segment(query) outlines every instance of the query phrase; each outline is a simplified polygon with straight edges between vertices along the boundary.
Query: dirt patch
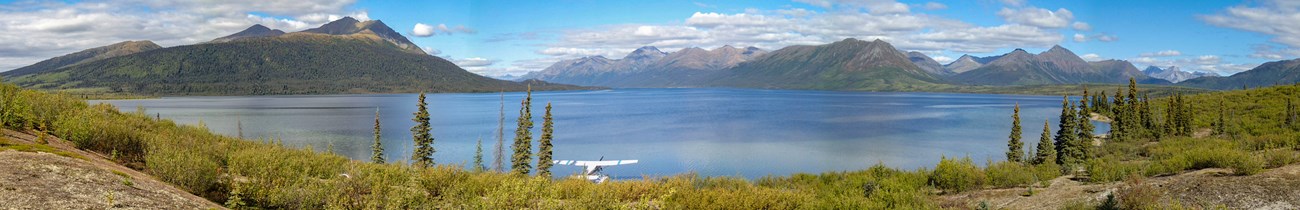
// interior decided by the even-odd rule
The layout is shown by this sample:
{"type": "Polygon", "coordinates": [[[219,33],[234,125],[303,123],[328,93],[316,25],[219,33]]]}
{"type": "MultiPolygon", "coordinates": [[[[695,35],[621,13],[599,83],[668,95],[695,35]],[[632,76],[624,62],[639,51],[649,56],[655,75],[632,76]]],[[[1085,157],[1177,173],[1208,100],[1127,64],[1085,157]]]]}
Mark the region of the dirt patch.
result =
{"type": "MultiPolygon", "coordinates": [[[[1270,169],[1258,174],[1249,176],[1233,176],[1228,169],[1204,169],[1171,176],[1148,178],[1141,184],[1152,186],[1160,191],[1160,200],[1165,204],[1178,204],[1185,207],[1204,208],[1248,209],[1300,209],[1300,165],[1290,165],[1278,168],[1270,169]]],[[[1059,209],[1072,202],[1095,204],[1103,200],[1110,194],[1125,186],[1123,182],[1091,184],[1070,180],[1063,176],[1053,180],[1051,186],[1044,188],[1036,187],[1034,196],[1026,196],[1027,188],[990,189],[950,195],[941,196],[940,200],[947,206],[957,208],[973,208],[984,202],[992,209],[1059,209]]]]}
{"type": "Polygon", "coordinates": [[[1028,187],[1000,189],[990,189],[950,195],[940,196],[944,206],[956,208],[972,208],[977,206],[982,202],[986,203],[991,209],[1058,209],[1070,202],[1080,202],[1093,203],[1105,199],[1106,195],[1114,191],[1119,184],[1086,184],[1073,180],[1066,176],[1062,176],[1052,180],[1048,187],[1035,186],[1033,196],[1027,196],[1028,187]]]}
{"type": "MultiPolygon", "coordinates": [[[[143,173],[116,164],[95,153],[72,149],[69,142],[53,138],[48,145],[69,152],[79,154],[82,159],[42,152],[23,152],[12,150],[0,149],[0,209],[102,209],[111,208],[134,209],[221,209],[221,206],[186,192],[143,173]]],[[[33,144],[34,136],[8,130],[2,130],[6,141],[16,144],[33,144]]]]}

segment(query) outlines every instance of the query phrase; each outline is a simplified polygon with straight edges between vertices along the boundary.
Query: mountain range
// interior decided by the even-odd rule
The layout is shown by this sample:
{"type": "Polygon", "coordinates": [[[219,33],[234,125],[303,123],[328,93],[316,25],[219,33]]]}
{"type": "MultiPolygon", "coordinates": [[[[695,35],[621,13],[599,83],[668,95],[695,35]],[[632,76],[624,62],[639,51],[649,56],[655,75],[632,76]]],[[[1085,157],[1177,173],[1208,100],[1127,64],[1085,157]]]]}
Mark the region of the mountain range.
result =
{"type": "Polygon", "coordinates": [[[1,73],[7,81],[27,88],[100,92],[118,92],[155,95],[216,95],[378,93],[522,91],[530,84],[538,90],[581,89],[587,88],[539,81],[514,82],[494,79],[471,73],[444,59],[427,54],[403,36],[378,20],[360,21],[346,16],[317,28],[288,33],[256,25],[240,32],[198,44],[162,48],[148,41],[120,43],[53,58],[33,65],[1,73]]]}
{"type": "Polygon", "coordinates": [[[1087,61],[1064,47],[1056,46],[1036,54],[1018,48],[1002,55],[983,57],[965,55],[945,65],[922,53],[901,51],[882,40],[867,41],[850,38],[828,44],[788,46],[771,52],[754,47],[685,48],[669,53],[652,46],[641,47],[618,59],[594,56],[560,61],[541,71],[532,72],[518,77],[521,82],[498,80],[471,73],[442,58],[429,55],[405,37],[378,20],[362,21],[346,17],[311,29],[288,33],[259,25],[203,43],[164,48],[148,41],[130,41],[86,50],[45,60],[32,65],[0,73],[7,82],[38,89],[170,95],[320,94],[339,93],[458,92],[519,91],[531,84],[541,90],[584,89],[590,88],[556,83],[613,87],[712,87],[892,91],[950,90],[968,86],[1005,86],[1102,83],[1123,84],[1131,78],[1143,84],[1168,84],[1217,89],[1292,83],[1300,76],[1295,60],[1272,62],[1229,77],[1219,77],[1210,73],[1189,73],[1174,67],[1148,67],[1145,71],[1124,60],[1087,61]]]}
{"type": "Polygon", "coordinates": [[[920,90],[930,87],[974,85],[987,86],[1104,83],[1125,84],[1131,78],[1143,84],[1173,84],[1164,78],[1154,77],[1138,69],[1131,62],[1120,60],[1086,61],[1068,49],[1058,45],[1035,55],[1019,48],[1003,55],[984,57],[965,55],[947,64],[941,64],[923,53],[899,51],[883,40],[866,41],[851,38],[829,44],[790,46],[768,53],[757,50],[747,50],[737,56],[737,49],[727,46],[712,50],[689,48],[667,54],[652,46],[639,48],[621,59],[612,59],[596,56],[560,61],[541,71],[531,73],[521,78],[573,84],[618,87],[734,87],[889,91],[920,90]],[[664,65],[688,63],[696,65],[664,65]]]}
{"type": "Polygon", "coordinates": [[[559,83],[614,87],[671,87],[694,86],[704,79],[710,78],[719,71],[764,54],[767,52],[755,47],[740,48],[725,46],[709,50],[698,48],[686,48],[670,53],[666,53],[653,46],[645,46],[637,49],[620,59],[611,59],[601,56],[592,56],[560,61],[541,71],[532,72],[520,77],[522,79],[536,79],[559,83]]]}
{"type": "Polygon", "coordinates": [[[908,55],[898,50],[888,43],[880,40],[866,41],[851,38],[829,44],[813,46],[799,45],[786,47],[739,64],[735,67],[725,70],[706,82],[704,86],[795,89],[866,90],[873,91],[904,90],[916,90],[942,83],[942,78],[914,64],[908,55]]]}
{"type": "Polygon", "coordinates": [[[1162,68],[1155,66],[1149,66],[1142,71],[1149,76],[1155,78],[1163,79],[1175,83],[1184,81],[1195,78],[1208,76],[1217,77],[1221,75],[1210,72],[1189,72],[1180,70],[1177,66],[1170,66],[1162,68]]]}
{"type": "Polygon", "coordinates": [[[1262,64],[1255,68],[1225,77],[1213,76],[1201,77],[1190,79],[1177,84],[1183,86],[1222,90],[1231,89],[1255,87],[1278,85],[1293,84],[1300,83],[1300,59],[1294,59],[1269,62],[1262,64]]]}

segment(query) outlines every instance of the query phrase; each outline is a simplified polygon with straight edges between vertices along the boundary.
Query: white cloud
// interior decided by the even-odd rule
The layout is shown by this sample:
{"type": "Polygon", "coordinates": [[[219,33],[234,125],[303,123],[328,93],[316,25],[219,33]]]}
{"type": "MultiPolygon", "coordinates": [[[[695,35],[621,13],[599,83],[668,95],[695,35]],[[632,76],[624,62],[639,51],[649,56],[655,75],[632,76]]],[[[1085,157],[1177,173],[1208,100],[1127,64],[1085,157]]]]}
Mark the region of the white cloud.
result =
{"type": "Polygon", "coordinates": [[[874,14],[897,14],[910,12],[910,7],[906,4],[900,3],[894,0],[794,0],[795,2],[799,2],[821,7],[828,8],[864,9],[865,9],[874,14]]]}
{"type": "Polygon", "coordinates": [[[730,26],[758,26],[771,24],[775,24],[775,21],[780,21],[780,19],[774,18],[770,19],[764,15],[744,14],[745,13],[731,15],[716,13],[704,13],[696,12],[686,20],[686,25],[705,27],[713,27],[725,25],[730,26]]]}
{"type": "Polygon", "coordinates": [[[1001,0],[1002,3],[1007,5],[1010,6],[1021,6],[1025,4],[1026,2],[1026,0],[1001,0]]]}
{"type": "Polygon", "coordinates": [[[1073,40],[1076,42],[1086,42],[1087,40],[1087,36],[1084,36],[1086,35],[1076,33],[1076,34],[1073,35],[1073,40]]]}
{"type": "Polygon", "coordinates": [[[422,37],[426,37],[433,36],[436,32],[434,27],[433,26],[421,23],[416,23],[413,28],[411,33],[413,36],[422,37]]]}
{"type": "Polygon", "coordinates": [[[450,60],[458,66],[463,68],[476,67],[483,67],[490,66],[496,63],[498,60],[489,59],[478,57],[470,57],[472,58],[456,59],[452,59],[450,60]]]}
{"type": "Polygon", "coordinates": [[[1162,57],[1149,57],[1145,56],[1130,59],[1128,60],[1138,66],[1175,66],[1179,67],[1183,70],[1190,71],[1211,72],[1223,75],[1230,75],[1251,69],[1259,65],[1258,63],[1232,63],[1224,62],[1220,56],[1212,55],[1202,55],[1200,56],[1193,56],[1185,58],[1174,58],[1184,56],[1172,56],[1167,59],[1162,57]]]}
{"type": "Polygon", "coordinates": [[[1138,56],[1143,57],[1162,57],[1179,56],[1183,54],[1179,51],[1175,50],[1163,50],[1165,51],[1154,52],[1142,53],[1138,56]]]}
{"type": "Polygon", "coordinates": [[[436,56],[442,53],[442,51],[440,50],[429,47],[422,47],[421,49],[425,51],[427,54],[436,56]]]}
{"type": "Polygon", "coordinates": [[[1085,54],[1079,57],[1087,61],[1098,61],[1105,60],[1103,57],[1097,54],[1093,53],[1088,53],[1090,54],[1085,54]]]}
{"type": "Polygon", "coordinates": [[[1099,41],[1105,42],[1109,42],[1118,41],[1118,37],[1112,35],[1104,34],[1097,34],[1099,35],[1095,35],[1095,39],[1099,41]]]}
{"type": "Polygon", "coordinates": [[[944,64],[949,63],[955,60],[955,58],[944,56],[934,56],[931,58],[937,62],[944,64]]]}
{"type": "Polygon", "coordinates": [[[0,62],[0,71],[21,67],[42,60],[90,48],[131,40],[149,40],[164,46],[169,46],[199,43],[240,31],[254,24],[261,24],[271,28],[292,32],[314,27],[344,16],[352,16],[358,19],[369,19],[366,11],[347,9],[353,4],[352,0],[267,1],[257,0],[191,1],[136,0],[106,0],[102,1],[62,2],[19,2],[0,5],[0,62]]]}
{"type": "Polygon", "coordinates": [[[928,2],[923,5],[923,7],[924,9],[929,10],[939,10],[946,9],[949,7],[946,5],[941,3],[935,2],[928,2]]]}
{"type": "Polygon", "coordinates": [[[1090,24],[1083,22],[1074,22],[1072,25],[1073,29],[1080,31],[1090,31],[1092,28],[1090,24]]]}
{"type": "Polygon", "coordinates": [[[433,36],[439,34],[450,35],[458,33],[462,33],[471,34],[476,33],[476,30],[460,25],[454,27],[450,27],[445,24],[439,24],[435,26],[427,24],[421,23],[416,23],[412,30],[411,35],[419,37],[426,37],[433,36]]]}
{"type": "Polygon", "coordinates": [[[1271,37],[1270,42],[1286,46],[1288,49],[1278,50],[1258,50],[1251,57],[1273,59],[1300,56],[1300,23],[1300,7],[1300,2],[1287,0],[1263,0],[1261,1],[1248,1],[1255,3],[1230,7],[1225,9],[1217,14],[1198,16],[1199,19],[1211,25],[1263,34],[1271,37]]]}
{"type": "MultiPolygon", "coordinates": [[[[966,53],[986,53],[1005,48],[1028,47],[1049,47],[1065,39],[1059,31],[1019,24],[1009,24],[990,26],[977,26],[960,21],[922,14],[876,14],[859,10],[819,12],[799,9],[783,9],[767,11],[751,10],[741,13],[717,13],[697,12],[690,15],[680,24],[646,25],[629,24],[563,31],[555,42],[543,44],[544,48],[535,52],[544,55],[563,58],[573,58],[598,55],[610,58],[620,58],[640,46],[654,46],[669,52],[688,47],[751,46],[767,49],[777,49],[792,45],[812,45],[829,43],[847,38],[856,38],[864,40],[882,39],[901,49],[931,52],[948,51],[966,53]]],[[[839,1],[828,1],[831,7],[840,8],[839,1]]],[[[805,1],[818,5],[821,1],[805,1]]]]}
{"type": "Polygon", "coordinates": [[[1061,28],[1069,26],[1074,17],[1071,11],[1061,8],[1054,11],[1040,8],[1030,7],[1016,9],[1004,8],[997,13],[1001,17],[1008,22],[1046,28],[1061,28]]]}

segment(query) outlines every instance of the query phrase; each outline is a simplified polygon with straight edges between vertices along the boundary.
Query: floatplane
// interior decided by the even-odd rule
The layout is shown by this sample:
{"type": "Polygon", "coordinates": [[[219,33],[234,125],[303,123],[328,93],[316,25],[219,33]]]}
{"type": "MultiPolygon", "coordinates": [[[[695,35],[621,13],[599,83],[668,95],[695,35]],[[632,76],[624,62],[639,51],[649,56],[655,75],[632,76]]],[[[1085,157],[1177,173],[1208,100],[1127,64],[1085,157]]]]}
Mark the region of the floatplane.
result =
{"type": "Polygon", "coordinates": [[[581,166],[585,167],[585,173],[577,176],[596,183],[601,183],[606,181],[611,177],[602,173],[604,168],[609,166],[624,165],[638,163],[638,160],[614,160],[604,161],[603,156],[597,161],[588,161],[566,160],[556,160],[552,162],[557,165],[564,165],[581,166]]]}

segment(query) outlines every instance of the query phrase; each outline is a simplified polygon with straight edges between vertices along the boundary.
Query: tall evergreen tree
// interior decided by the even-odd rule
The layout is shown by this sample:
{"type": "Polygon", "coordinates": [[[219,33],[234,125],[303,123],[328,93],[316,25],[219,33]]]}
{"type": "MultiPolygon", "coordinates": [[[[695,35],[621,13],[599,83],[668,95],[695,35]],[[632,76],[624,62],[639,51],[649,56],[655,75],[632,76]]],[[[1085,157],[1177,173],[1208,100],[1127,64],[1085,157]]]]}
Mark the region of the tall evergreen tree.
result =
{"type": "Polygon", "coordinates": [[[1086,86],[1083,86],[1083,92],[1081,98],[1081,102],[1078,106],[1079,109],[1084,111],[1084,116],[1090,116],[1091,108],[1094,106],[1088,102],[1094,102],[1090,100],[1090,96],[1086,86]]]}
{"type": "Polygon", "coordinates": [[[1034,164],[1042,164],[1057,161],[1056,149],[1054,144],[1051,138],[1051,130],[1049,124],[1049,120],[1045,120],[1042,132],[1040,136],[1040,140],[1037,146],[1036,154],[1032,162],[1034,164]]]}
{"type": "Polygon", "coordinates": [[[1012,118],[1013,118],[1011,132],[1009,136],[1007,156],[1007,161],[1017,162],[1022,161],[1022,155],[1024,154],[1023,147],[1023,143],[1021,140],[1022,137],[1019,113],[1020,109],[1019,109],[1018,102],[1015,106],[1012,118]]]}
{"type": "Polygon", "coordinates": [[[418,98],[417,111],[414,113],[415,117],[411,119],[416,123],[416,126],[412,127],[411,131],[413,135],[414,147],[414,151],[412,156],[413,166],[420,167],[430,167],[435,164],[432,156],[436,150],[432,146],[434,139],[430,133],[431,129],[429,122],[430,118],[427,108],[425,93],[421,92],[418,98]]]}
{"type": "Polygon", "coordinates": [[[1110,105],[1105,91],[1104,90],[1099,93],[1094,95],[1094,99],[1092,101],[1094,104],[1093,108],[1093,112],[1100,113],[1104,115],[1109,115],[1109,109],[1110,105]]]}
{"type": "MultiPolygon", "coordinates": [[[[1070,145],[1080,151],[1072,158],[1082,160],[1084,160],[1079,163],[1086,162],[1087,158],[1091,156],[1090,148],[1092,147],[1093,139],[1093,134],[1095,130],[1095,126],[1091,122],[1090,117],[1086,114],[1087,110],[1079,109],[1080,114],[1077,117],[1078,121],[1076,124],[1077,136],[1073,145],[1070,145]]],[[[1087,103],[1081,99],[1080,103],[1087,103]]]]}
{"type": "Polygon", "coordinates": [[[1219,108],[1217,117],[1214,124],[1215,129],[1214,130],[1215,135],[1222,135],[1226,134],[1225,111],[1226,110],[1222,99],[1221,97],[1218,104],[1219,108]]]}
{"type": "Polygon", "coordinates": [[[1141,110],[1139,110],[1140,115],[1141,115],[1143,131],[1149,137],[1155,138],[1159,138],[1159,134],[1157,125],[1150,103],[1149,95],[1143,92],[1141,102],[1141,110]]]}
{"type": "Polygon", "coordinates": [[[1112,121],[1111,124],[1110,139],[1114,141],[1123,141],[1128,134],[1127,126],[1126,123],[1131,119],[1127,119],[1125,108],[1125,100],[1121,89],[1117,88],[1113,98],[1113,101],[1111,107],[1111,113],[1110,117],[1112,121]]]}
{"type": "Polygon", "coordinates": [[[1287,98],[1286,101],[1286,107],[1284,115],[1284,125],[1288,128],[1290,128],[1294,126],[1295,122],[1295,108],[1293,107],[1292,100],[1291,98],[1287,98]]]}
{"type": "Polygon", "coordinates": [[[1186,99],[1181,95],[1183,94],[1178,94],[1178,103],[1180,107],[1180,114],[1178,118],[1180,121],[1181,132],[1180,133],[1184,136],[1188,136],[1192,135],[1193,127],[1192,123],[1193,117],[1193,110],[1192,105],[1187,103],[1186,99]]]}
{"type": "Polygon", "coordinates": [[[504,159],[503,155],[504,151],[504,121],[505,117],[504,110],[504,90],[500,94],[500,102],[499,121],[499,125],[497,131],[495,148],[494,153],[493,170],[500,172],[505,170],[503,165],[504,159]]]}
{"type": "Polygon", "coordinates": [[[518,124],[515,137],[514,143],[512,147],[514,153],[513,154],[511,163],[512,165],[511,169],[512,173],[520,175],[526,175],[530,173],[531,168],[530,161],[531,161],[532,143],[531,130],[533,126],[530,107],[531,101],[531,86],[529,86],[527,92],[526,97],[521,103],[520,115],[517,120],[518,124]]]}
{"type": "Polygon", "coordinates": [[[553,164],[552,161],[553,157],[552,156],[553,124],[553,119],[551,113],[551,105],[548,101],[546,108],[542,130],[542,133],[539,139],[538,164],[537,168],[539,177],[550,177],[551,175],[550,169],[553,164]]]}
{"type": "Polygon", "coordinates": [[[372,154],[371,161],[374,163],[383,164],[385,162],[381,140],[381,132],[380,121],[379,110],[377,107],[375,115],[374,138],[372,149],[372,154]]]}
{"type": "Polygon", "coordinates": [[[1057,163],[1062,164],[1069,163],[1066,158],[1072,148],[1068,148],[1071,143],[1075,140],[1077,135],[1075,125],[1077,122],[1073,105],[1068,99],[1068,97],[1063,97],[1062,112],[1059,118],[1058,130],[1054,138],[1055,142],[1057,158],[1057,163]]]}
{"type": "Polygon", "coordinates": [[[1167,104],[1165,110],[1165,136],[1177,136],[1180,129],[1178,126],[1178,104],[1177,95],[1166,100],[1167,104]]]}
{"type": "Polygon", "coordinates": [[[484,166],[483,153],[482,139],[480,136],[477,140],[475,153],[474,157],[473,170],[476,172],[481,172],[485,170],[486,166],[484,166]]]}

